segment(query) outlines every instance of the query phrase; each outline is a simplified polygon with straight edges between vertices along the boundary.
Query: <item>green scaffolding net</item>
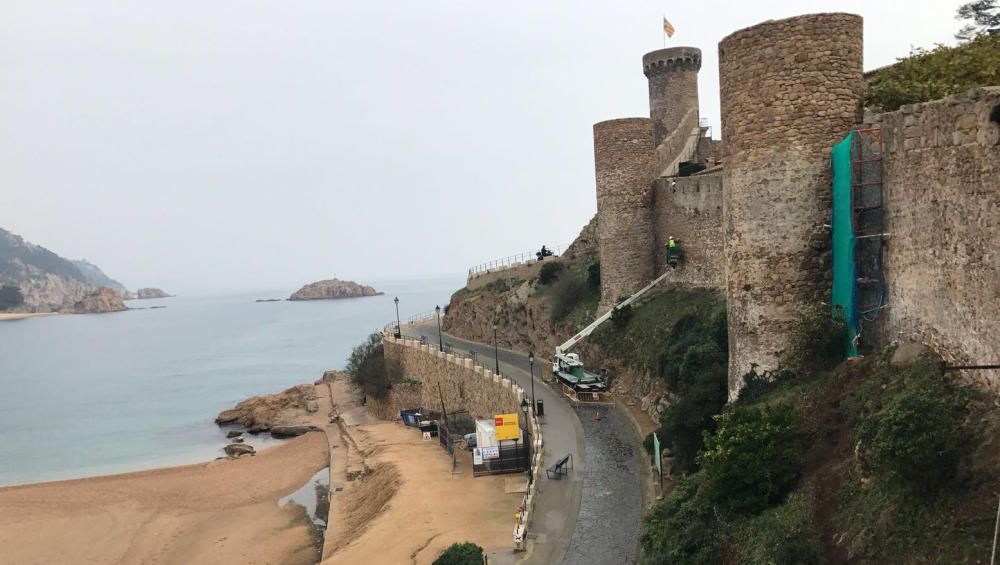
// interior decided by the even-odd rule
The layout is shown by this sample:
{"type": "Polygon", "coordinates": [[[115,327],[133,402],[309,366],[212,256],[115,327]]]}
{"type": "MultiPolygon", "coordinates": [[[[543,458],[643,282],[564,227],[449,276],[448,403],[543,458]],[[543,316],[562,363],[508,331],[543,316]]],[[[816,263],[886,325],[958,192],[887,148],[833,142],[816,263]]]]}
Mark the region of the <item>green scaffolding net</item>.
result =
{"type": "Polygon", "coordinates": [[[852,357],[858,355],[855,337],[858,333],[858,315],[856,307],[856,264],[855,260],[856,238],[853,227],[852,192],[852,149],[855,133],[851,132],[844,140],[833,147],[832,156],[833,179],[832,196],[832,222],[833,268],[832,301],[835,310],[839,309],[841,314],[845,317],[849,330],[847,349],[848,355],[852,357]]]}

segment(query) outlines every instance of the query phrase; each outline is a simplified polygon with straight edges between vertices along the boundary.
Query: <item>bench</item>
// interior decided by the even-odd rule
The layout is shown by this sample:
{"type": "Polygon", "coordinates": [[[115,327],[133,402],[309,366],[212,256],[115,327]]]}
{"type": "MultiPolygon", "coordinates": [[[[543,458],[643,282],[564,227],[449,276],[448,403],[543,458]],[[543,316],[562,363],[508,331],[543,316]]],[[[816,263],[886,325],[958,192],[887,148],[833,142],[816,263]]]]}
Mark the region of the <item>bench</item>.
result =
{"type": "Polygon", "coordinates": [[[547,476],[549,479],[560,480],[562,476],[568,474],[568,469],[573,469],[572,458],[572,454],[567,454],[550,467],[546,469],[547,476]]]}

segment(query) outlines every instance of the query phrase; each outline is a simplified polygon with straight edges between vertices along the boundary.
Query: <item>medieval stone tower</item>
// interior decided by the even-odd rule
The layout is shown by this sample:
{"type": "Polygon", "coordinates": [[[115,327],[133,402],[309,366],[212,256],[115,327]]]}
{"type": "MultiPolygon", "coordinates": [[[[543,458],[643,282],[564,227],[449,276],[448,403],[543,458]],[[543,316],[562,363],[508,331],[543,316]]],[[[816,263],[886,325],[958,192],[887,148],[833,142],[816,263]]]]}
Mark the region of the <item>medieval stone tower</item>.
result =
{"type": "Polygon", "coordinates": [[[788,343],[793,320],[805,308],[828,299],[828,228],[831,196],[830,147],[860,120],[862,89],[862,17],[839,13],[810,15],[763,23],[731,34],[719,43],[722,123],[725,154],[723,181],[725,247],[730,354],[729,384],[731,397],[739,390],[741,376],[755,363],[765,370],[775,368],[788,343]]]}
{"type": "Polygon", "coordinates": [[[643,56],[643,69],[648,81],[650,118],[654,121],[654,143],[659,147],[669,135],[677,131],[689,112],[694,112],[695,124],[698,116],[698,72],[701,66],[701,50],[693,47],[675,47],[650,52],[643,56]]]}
{"type": "Polygon", "coordinates": [[[604,311],[613,306],[620,297],[629,295],[652,278],[654,261],[653,250],[649,242],[653,239],[652,220],[652,166],[654,151],[654,122],[647,118],[623,118],[594,124],[595,167],[598,216],[598,245],[602,268],[601,300],[600,309],[604,311]]]}

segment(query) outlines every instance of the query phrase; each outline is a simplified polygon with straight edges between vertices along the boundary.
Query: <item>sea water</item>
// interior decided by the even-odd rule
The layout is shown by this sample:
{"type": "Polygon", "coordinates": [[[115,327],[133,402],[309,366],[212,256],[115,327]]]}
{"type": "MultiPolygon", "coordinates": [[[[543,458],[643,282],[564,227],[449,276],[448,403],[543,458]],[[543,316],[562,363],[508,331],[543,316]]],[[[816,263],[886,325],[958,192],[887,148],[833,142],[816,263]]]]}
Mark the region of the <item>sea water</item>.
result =
{"type": "Polygon", "coordinates": [[[40,317],[0,323],[0,486],[123,472],[210,460],[221,455],[226,437],[212,421],[219,412],[252,395],[268,394],[318,379],[326,369],[343,369],[351,348],[396,317],[393,298],[398,296],[401,319],[447,304],[450,293],[464,284],[461,276],[414,281],[372,282],[383,296],[339,300],[259,302],[254,300],[289,296],[291,289],[238,295],[130,301],[126,304],[137,309],[163,305],[167,308],[92,315],[40,317]]]}

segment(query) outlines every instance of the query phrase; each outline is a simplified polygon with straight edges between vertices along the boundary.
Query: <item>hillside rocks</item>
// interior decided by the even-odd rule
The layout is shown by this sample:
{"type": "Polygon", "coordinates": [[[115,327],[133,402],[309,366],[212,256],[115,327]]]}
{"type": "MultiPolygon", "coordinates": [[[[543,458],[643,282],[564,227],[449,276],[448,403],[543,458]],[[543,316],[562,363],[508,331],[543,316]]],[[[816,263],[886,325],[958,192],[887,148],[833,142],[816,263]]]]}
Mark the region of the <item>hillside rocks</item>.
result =
{"type": "Polygon", "coordinates": [[[222,411],[214,421],[218,424],[237,424],[244,427],[251,433],[257,433],[271,430],[274,426],[297,425],[296,419],[304,413],[308,413],[307,407],[311,401],[315,402],[317,398],[313,385],[299,385],[273,395],[252,397],[237,404],[234,408],[222,411]]]}
{"type": "Polygon", "coordinates": [[[79,301],[74,304],[73,311],[76,313],[104,313],[122,311],[129,309],[124,304],[121,296],[117,291],[107,287],[101,287],[88,293],[79,301]]]}
{"type": "Polygon", "coordinates": [[[84,259],[79,260],[69,260],[80,272],[89,284],[93,287],[107,287],[119,293],[123,299],[128,299],[129,292],[123,284],[109,277],[96,265],[84,259]]]}
{"type": "Polygon", "coordinates": [[[293,301],[348,298],[374,296],[384,294],[369,286],[364,286],[352,281],[343,281],[336,279],[328,279],[306,285],[291,295],[288,299],[293,301]]]}
{"type": "Polygon", "coordinates": [[[136,293],[136,299],[148,299],[167,298],[172,296],[162,290],[157,288],[139,288],[136,293]]]}

